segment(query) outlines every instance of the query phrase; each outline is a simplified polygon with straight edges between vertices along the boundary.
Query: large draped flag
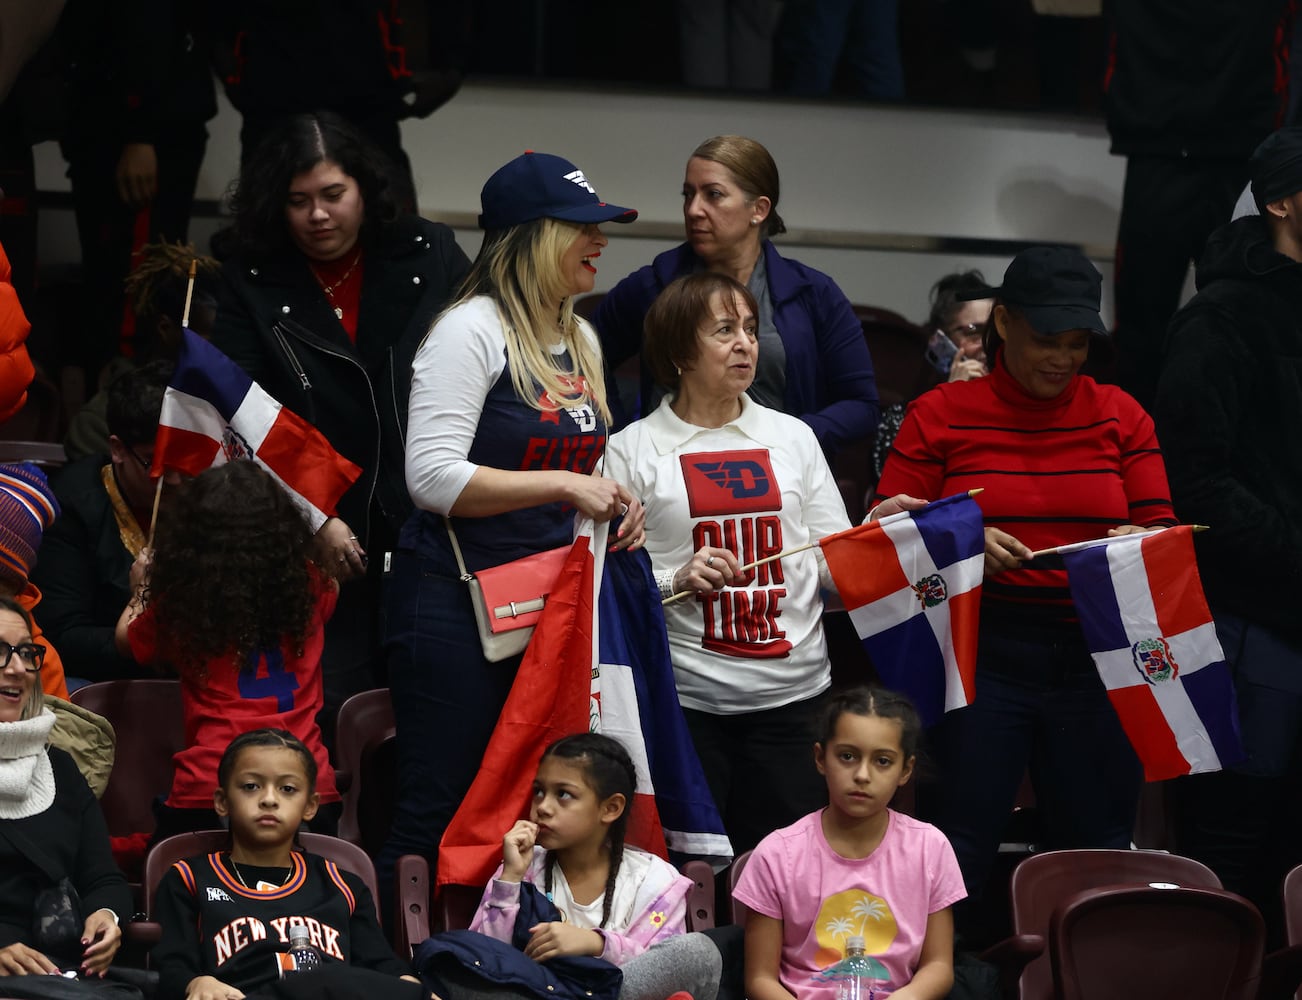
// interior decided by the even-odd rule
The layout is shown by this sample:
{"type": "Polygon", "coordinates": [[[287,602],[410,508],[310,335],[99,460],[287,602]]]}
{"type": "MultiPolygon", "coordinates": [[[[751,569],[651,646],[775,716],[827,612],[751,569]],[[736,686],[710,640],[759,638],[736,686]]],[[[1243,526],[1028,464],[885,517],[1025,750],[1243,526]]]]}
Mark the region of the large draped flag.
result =
{"type": "Polygon", "coordinates": [[[819,540],[837,590],[884,686],[909,694],[926,725],[936,723],[944,712],[965,706],[973,700],[979,608],[984,568],[984,530],[981,509],[965,492],[932,503],[919,510],[888,516],[819,540]]]}
{"type": "Polygon", "coordinates": [[[1185,525],[1154,532],[1127,535],[1063,548],[1062,552],[1075,605],[1091,654],[1121,723],[1142,762],[1148,782],[1186,774],[1217,770],[1242,758],[1234,687],[1200,583],[1192,543],[1192,527],[1185,525]]]}
{"type": "Polygon", "coordinates": [[[660,595],[645,552],[606,559],[599,592],[599,663],[591,686],[601,732],[619,740],[631,751],[637,770],[637,793],[628,833],[629,841],[651,851],[663,844],[672,852],[701,857],[721,868],[732,859],[732,850],[701,767],[677,697],[660,595]]]}
{"type": "Polygon", "coordinates": [[[549,596],[474,781],[442,838],[438,859],[437,884],[485,885],[501,858],[501,837],[517,819],[526,816],[535,769],[545,746],[564,735],[599,729],[625,743],[637,769],[637,785],[628,831],[628,842],[664,857],[667,847],[686,853],[709,855],[724,863],[732,854],[677,702],[659,598],[644,552],[605,558],[607,527],[583,518],[571,552],[549,596]]]}
{"type": "Polygon", "coordinates": [[[274,399],[217,348],[186,328],[174,373],[164,397],[150,476],[159,477],[169,468],[191,475],[235,459],[255,459],[282,485],[302,511],[314,532],[332,515],[340,498],[362,472],[360,468],[337,453],[317,429],[274,399]]]}

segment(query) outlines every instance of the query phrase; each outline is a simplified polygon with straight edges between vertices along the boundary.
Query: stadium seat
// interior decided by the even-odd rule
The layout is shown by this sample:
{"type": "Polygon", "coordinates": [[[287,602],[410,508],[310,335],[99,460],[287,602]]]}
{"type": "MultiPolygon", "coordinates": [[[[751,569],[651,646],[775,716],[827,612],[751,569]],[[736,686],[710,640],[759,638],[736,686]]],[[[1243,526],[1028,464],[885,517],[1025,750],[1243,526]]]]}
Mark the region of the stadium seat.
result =
{"type": "Polygon", "coordinates": [[[389,688],[362,691],[348,698],[339,709],[336,726],[336,747],[338,762],[336,782],[342,796],[342,811],[338,826],[338,836],[376,856],[382,847],[391,824],[395,792],[394,741],[396,729],[389,688]]]}
{"type": "MultiPolygon", "coordinates": [[[[174,863],[188,857],[226,850],[229,844],[229,831],[211,830],[180,834],[166,838],[152,847],[145,861],[144,901],[146,920],[133,922],[126,929],[128,939],[138,944],[153,945],[159,938],[162,929],[154,920],[157,889],[162,878],[174,863]]],[[[401,957],[410,958],[412,947],[429,934],[421,921],[428,904],[428,877],[419,878],[424,859],[403,857],[397,867],[397,904],[405,914],[410,906],[413,920],[398,922],[393,935],[395,952],[401,957]],[[420,934],[414,941],[412,934],[420,934]]],[[[378,883],[372,861],[360,847],[339,838],[301,831],[299,841],[303,849],[332,861],[361,878],[371,893],[373,901],[378,900],[378,883]]]]}
{"type": "Polygon", "coordinates": [[[1156,997],[1197,997],[1201,1000],[1254,1000],[1260,984],[1265,924],[1255,906],[1241,896],[1219,889],[1126,884],[1089,888],[1066,897],[1056,908],[1050,920],[1049,947],[1056,996],[1062,1000],[1145,1000],[1156,997]]]}
{"type": "Polygon", "coordinates": [[[1162,883],[1185,887],[1221,889],[1221,882],[1211,870],[1197,861],[1161,852],[1122,850],[1061,850],[1030,855],[1014,869],[1010,884],[1013,935],[990,947],[980,957],[999,966],[1007,995],[1025,1000],[1053,1000],[1053,975],[1046,949],[1050,920],[1055,909],[1072,894],[1105,885],[1162,883]]]}
{"type": "Polygon", "coordinates": [[[100,804],[111,836],[123,837],[139,833],[152,833],[156,826],[153,806],[156,798],[169,792],[172,780],[172,757],[185,747],[180,681],[164,679],[130,679],[93,683],[73,691],[70,696],[71,702],[105,717],[113,726],[116,734],[116,756],[113,770],[100,804]]]}

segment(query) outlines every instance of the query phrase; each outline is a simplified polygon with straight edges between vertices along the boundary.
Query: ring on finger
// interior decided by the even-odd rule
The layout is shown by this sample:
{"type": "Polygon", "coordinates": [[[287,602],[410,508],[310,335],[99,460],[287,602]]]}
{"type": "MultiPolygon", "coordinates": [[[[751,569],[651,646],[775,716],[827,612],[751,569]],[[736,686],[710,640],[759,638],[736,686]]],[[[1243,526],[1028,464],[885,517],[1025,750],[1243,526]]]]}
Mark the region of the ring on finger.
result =
{"type": "Polygon", "coordinates": [[[712,567],[714,561],[714,557],[712,555],[706,558],[706,567],[712,567]]]}

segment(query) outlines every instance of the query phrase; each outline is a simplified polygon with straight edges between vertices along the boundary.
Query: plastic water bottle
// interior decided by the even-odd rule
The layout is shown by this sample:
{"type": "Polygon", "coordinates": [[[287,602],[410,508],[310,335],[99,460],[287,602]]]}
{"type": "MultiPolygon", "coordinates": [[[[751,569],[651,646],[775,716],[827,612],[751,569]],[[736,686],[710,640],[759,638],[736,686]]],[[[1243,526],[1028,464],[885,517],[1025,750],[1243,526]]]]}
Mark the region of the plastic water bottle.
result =
{"type": "Polygon", "coordinates": [[[290,947],[287,954],[292,961],[292,969],[286,971],[286,975],[315,971],[321,967],[323,960],[320,951],[310,944],[310,935],[307,926],[300,922],[290,923],[289,929],[290,947]]]}
{"type": "Polygon", "coordinates": [[[871,956],[866,955],[864,937],[854,936],[847,940],[846,957],[826,972],[825,976],[838,982],[838,1000],[872,1000],[875,994],[875,986],[888,976],[883,965],[871,956]]]}

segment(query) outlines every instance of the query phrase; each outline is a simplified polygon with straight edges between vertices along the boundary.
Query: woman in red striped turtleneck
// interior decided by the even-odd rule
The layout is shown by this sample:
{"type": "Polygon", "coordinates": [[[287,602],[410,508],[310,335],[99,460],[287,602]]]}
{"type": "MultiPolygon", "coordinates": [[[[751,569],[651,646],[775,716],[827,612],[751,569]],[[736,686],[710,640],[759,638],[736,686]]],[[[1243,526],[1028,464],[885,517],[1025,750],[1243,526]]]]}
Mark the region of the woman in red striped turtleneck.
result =
{"type": "Polygon", "coordinates": [[[1032,247],[1012,260],[1001,287],[979,292],[997,299],[985,340],[994,367],[989,378],[941,385],[912,404],[879,481],[876,516],[977,487],[985,519],[986,555],[974,704],[949,714],[931,733],[941,770],[934,819],[953,841],[971,898],[980,896],[1022,779],[1029,766],[1043,827],[1037,839],[1052,847],[1129,847],[1140,786],[1141,770],[1095,670],[1079,628],[1063,568],[1028,559],[1034,550],[1176,523],[1152,421],[1132,396],[1080,374],[1092,334],[1106,334],[1099,313],[1101,276],[1080,252],[1058,247],[1032,247]]]}

